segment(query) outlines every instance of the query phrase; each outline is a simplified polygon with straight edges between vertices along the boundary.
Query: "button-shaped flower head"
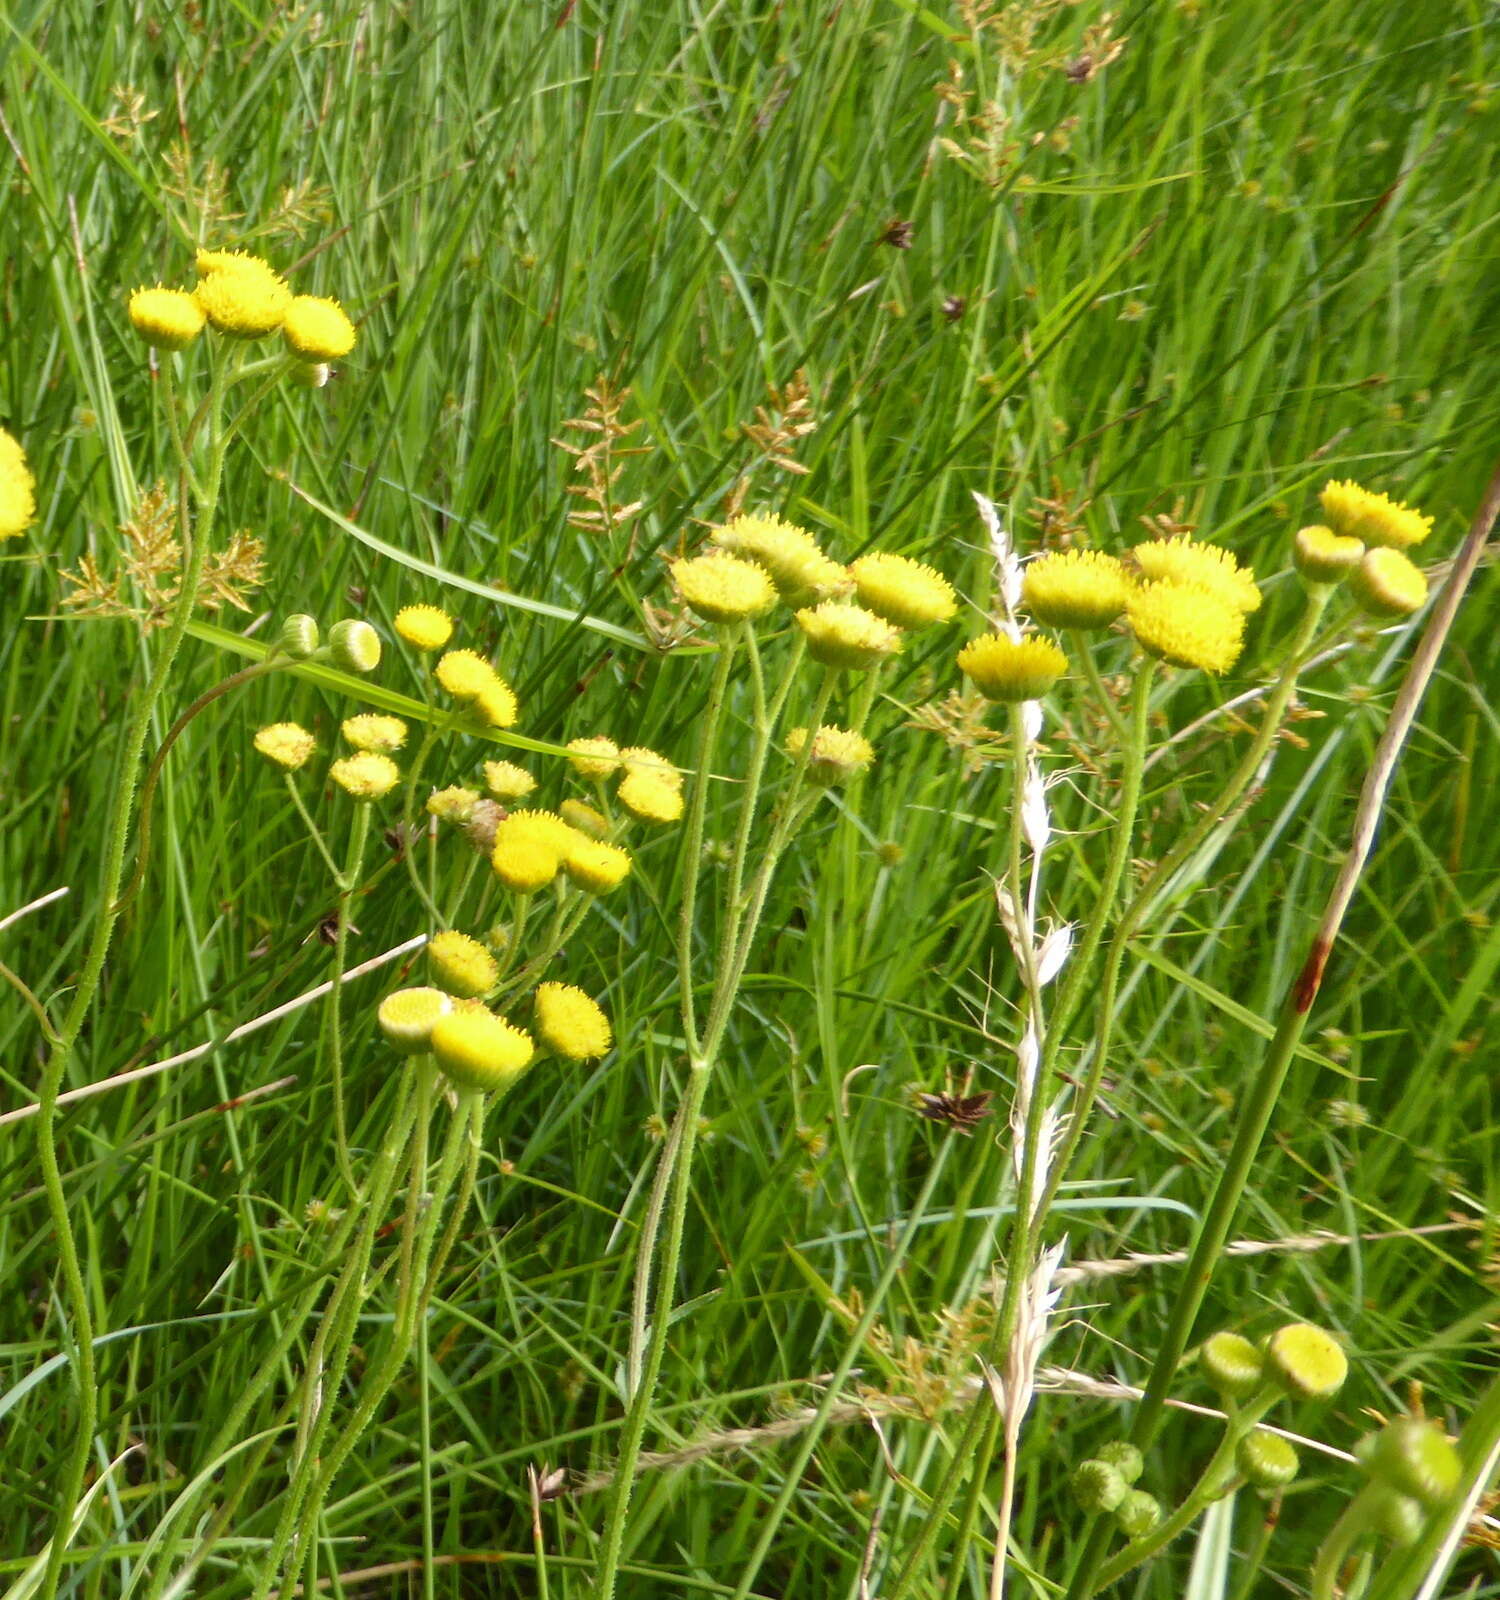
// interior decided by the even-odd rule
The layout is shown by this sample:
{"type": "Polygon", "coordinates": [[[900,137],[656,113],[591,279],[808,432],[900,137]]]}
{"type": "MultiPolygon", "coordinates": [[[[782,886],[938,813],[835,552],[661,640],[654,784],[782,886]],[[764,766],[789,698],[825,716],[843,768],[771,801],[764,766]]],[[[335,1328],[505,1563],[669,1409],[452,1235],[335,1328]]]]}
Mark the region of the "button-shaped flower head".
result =
{"type": "Polygon", "coordinates": [[[726,526],[713,530],[709,538],[720,548],[759,564],[769,575],[781,600],[795,606],[805,606],[848,591],[851,581],[847,570],[829,558],[807,530],[774,514],[749,514],[736,517],[726,526]]]}
{"type": "Polygon", "coordinates": [[[632,862],[629,853],[621,847],[608,842],[585,837],[569,849],[564,858],[563,864],[570,880],[579,887],[592,894],[606,893],[619,885],[631,871],[632,862]]]}
{"type": "Polygon", "coordinates": [[[957,595],[949,581],[930,565],[895,554],[876,552],[857,558],[849,568],[859,603],[872,613],[901,628],[916,628],[951,620],[957,609],[957,595]]]}
{"type": "MultiPolygon", "coordinates": [[[[806,774],[809,781],[824,786],[842,785],[867,770],[874,760],[874,748],[862,734],[825,724],[815,732],[807,759],[806,774]]],[[[789,731],[786,741],[787,753],[794,758],[799,757],[807,745],[807,729],[799,727],[789,731]]]]}
{"type": "Polygon", "coordinates": [[[536,990],[534,1022],[536,1038],[543,1047],[567,1059],[580,1061],[605,1055],[612,1044],[612,1032],[609,1021],[597,1003],[578,987],[557,982],[545,982],[536,990]]]}
{"type": "Polygon", "coordinates": [[[478,1004],[460,1006],[438,1019],[431,1032],[430,1048],[444,1074],[460,1089],[485,1093],[503,1093],[515,1083],[535,1055],[534,1042],[529,1035],[478,1004]]]}
{"type": "Polygon", "coordinates": [[[1349,480],[1330,480],[1319,495],[1320,504],[1331,528],[1337,533],[1360,539],[1364,544],[1405,550],[1427,539],[1434,519],[1383,494],[1371,491],[1349,480]]]}
{"type": "Polygon", "coordinates": [[[1267,1342],[1265,1350],[1267,1373],[1292,1394],[1304,1398],[1326,1398],[1337,1392],[1347,1377],[1348,1365],[1344,1351],[1329,1333],[1313,1324],[1295,1323],[1277,1330],[1267,1342]]]}
{"type": "Polygon", "coordinates": [[[0,427],[0,541],[20,535],[35,519],[35,483],[22,447],[10,433],[0,427]]]}
{"type": "Polygon", "coordinates": [[[288,351],[303,362],[324,363],[340,359],[348,354],[356,342],[355,329],[339,303],[334,299],[300,295],[291,298],[281,328],[288,351]]]}
{"type": "Polygon", "coordinates": [[[1057,645],[1048,639],[1033,635],[1016,640],[1005,633],[997,632],[971,639],[958,654],[957,664],[984,696],[993,701],[1016,703],[1038,699],[1048,693],[1067,668],[1067,657],[1057,645]]]}
{"type": "Polygon", "coordinates": [[[329,635],[330,656],[335,665],[346,671],[363,674],[373,671],[380,661],[382,653],[381,637],[370,624],[360,619],[344,619],[334,624],[329,635]]]}
{"type": "Polygon", "coordinates": [[[1124,566],[1115,556],[1087,549],[1047,553],[1027,563],[1023,573],[1022,604],[1035,620],[1054,628],[1088,630],[1106,628],[1123,614],[1130,585],[1124,566]]]}
{"type": "Polygon", "coordinates": [[[438,1019],[452,1010],[453,1002],[450,996],[437,988],[422,986],[398,990],[385,998],[378,1009],[377,1020],[386,1039],[397,1052],[405,1056],[428,1052],[432,1030],[438,1019]]]}
{"type": "Polygon", "coordinates": [[[1378,547],[1367,550],[1359,565],[1350,573],[1349,588],[1358,604],[1373,615],[1396,618],[1412,614],[1425,604],[1428,596],[1427,580],[1421,570],[1398,549],[1378,547]]]}
{"type": "Polygon", "coordinates": [[[537,784],[535,777],[516,763],[502,760],[486,761],[483,766],[486,787],[491,795],[502,801],[514,801],[524,799],[536,790],[537,784]]]}
{"type": "Polygon", "coordinates": [[[407,738],[407,725],[399,718],[377,713],[364,713],[345,719],[341,725],[342,736],[355,749],[390,754],[402,748],[407,738]]]}
{"type": "Polygon", "coordinates": [[[862,672],[876,665],[899,649],[900,633],[895,627],[862,606],[829,599],[815,608],[798,610],[796,621],[804,636],[808,654],[822,665],[862,672]]]}
{"type": "Polygon", "coordinates": [[[1247,614],[1260,608],[1261,596],[1252,571],[1240,566],[1233,553],[1222,547],[1186,536],[1175,536],[1148,541],[1132,548],[1131,554],[1145,581],[1197,585],[1217,593],[1241,612],[1247,614]]]}
{"type": "Polygon", "coordinates": [[[264,726],[254,736],[254,749],[285,770],[294,771],[301,768],[317,748],[313,734],[296,723],[285,722],[264,726]]]}
{"type": "Polygon", "coordinates": [[[1293,561],[1297,571],[1311,584],[1330,584],[1339,582],[1357,567],[1365,552],[1365,545],[1360,539],[1338,533],[1326,526],[1310,525],[1299,530],[1293,538],[1293,561]]]}
{"type": "Polygon", "coordinates": [[[446,930],[433,935],[426,948],[429,969],[435,984],[449,994],[462,998],[472,998],[485,994],[494,988],[499,978],[498,965],[493,955],[476,940],[456,930],[446,930]]]}
{"type": "Polygon", "coordinates": [[[371,752],[360,752],[334,761],[329,768],[329,778],[358,802],[372,802],[388,794],[399,782],[400,774],[396,765],[387,755],[371,752]]]}
{"type": "Polygon", "coordinates": [[[619,767],[619,749],[613,739],[601,736],[575,738],[567,743],[569,765],[579,777],[592,782],[600,782],[614,775],[619,767]]]}
{"type": "Polygon", "coordinates": [[[419,651],[426,653],[438,650],[447,644],[454,630],[453,619],[439,607],[423,604],[404,606],[394,617],[394,626],[398,636],[419,651]]]}
{"type": "Polygon", "coordinates": [[[1125,613],[1138,642],[1146,652],[1175,665],[1219,673],[1232,669],[1243,648],[1244,612],[1225,596],[1223,589],[1200,584],[1162,581],[1147,583],[1131,592],[1125,613]]]}
{"type": "Polygon", "coordinates": [[[1232,1331],[1221,1331],[1210,1336],[1199,1349],[1199,1363],[1207,1379],[1221,1395],[1229,1399],[1244,1399],[1260,1387],[1264,1376],[1265,1360],[1261,1351],[1249,1340],[1232,1331]]]}
{"type": "Polygon", "coordinates": [[[151,288],[139,288],[130,295],[128,313],[133,327],[147,344],[157,349],[173,351],[182,349],[199,336],[205,324],[205,311],[192,293],[158,286],[151,288]]]}
{"type": "Polygon", "coordinates": [[[724,551],[717,551],[671,563],[671,573],[684,603],[698,616],[712,623],[730,623],[762,616],[774,606],[778,594],[769,574],[762,566],[724,551]]]}
{"type": "Polygon", "coordinates": [[[251,339],[267,336],[282,325],[293,298],[287,284],[264,259],[239,253],[199,252],[199,271],[205,272],[205,258],[211,264],[194,290],[194,297],[211,326],[229,336],[251,339]]]}

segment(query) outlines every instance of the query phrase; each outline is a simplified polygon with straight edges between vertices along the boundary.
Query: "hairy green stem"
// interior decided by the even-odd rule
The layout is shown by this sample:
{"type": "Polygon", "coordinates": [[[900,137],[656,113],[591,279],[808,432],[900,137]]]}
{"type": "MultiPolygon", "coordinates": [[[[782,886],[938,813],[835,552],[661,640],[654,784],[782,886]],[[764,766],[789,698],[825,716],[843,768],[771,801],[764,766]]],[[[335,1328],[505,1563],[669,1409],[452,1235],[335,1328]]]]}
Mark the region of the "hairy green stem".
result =
{"type": "Polygon", "coordinates": [[[343,976],[347,965],[348,936],[350,899],[358,885],[369,832],[371,807],[368,803],[356,802],[345,867],[338,877],[338,897],[334,913],[336,921],[331,982],[325,1012],[336,1152],[339,1169],[351,1198],[358,1190],[350,1156],[345,1098],[342,1011],[343,976]]]}

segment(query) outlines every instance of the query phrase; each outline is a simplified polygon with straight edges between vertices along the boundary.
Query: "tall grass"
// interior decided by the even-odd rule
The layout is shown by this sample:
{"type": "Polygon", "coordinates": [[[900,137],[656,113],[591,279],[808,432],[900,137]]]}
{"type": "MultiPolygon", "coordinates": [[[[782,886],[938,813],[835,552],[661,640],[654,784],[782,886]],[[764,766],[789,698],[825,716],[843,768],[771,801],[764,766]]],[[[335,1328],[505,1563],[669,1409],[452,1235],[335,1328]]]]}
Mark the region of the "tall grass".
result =
{"type": "MultiPolygon", "coordinates": [[[[263,614],[365,615],[384,630],[402,603],[442,598],[517,683],[527,737],[553,744],[601,730],[688,761],[711,677],[700,653],[650,649],[642,633],[667,592],[658,557],[696,539],[743,474],[847,557],[874,543],[933,561],[983,610],[995,578],[970,491],[992,496],[1024,551],[1075,521],[1113,549],[1161,514],[1194,523],[1256,567],[1267,597],[1236,675],[1180,688],[1157,741],[1270,675],[1300,605],[1285,546],[1327,476],[1357,476],[1435,513],[1434,559],[1455,550],[1491,464],[1497,320],[1494,19],[1485,6],[1139,4],[1115,21],[1125,51],[1089,76],[1076,67],[1094,4],[1045,15],[1028,61],[945,6],[689,4],[149,10],[19,3],[0,26],[5,179],[0,419],[25,441],[43,494],[39,527],[0,550],[0,916],[62,884],[71,892],[0,932],[0,958],[58,1019],[86,956],[128,686],[153,647],[128,623],[66,615],[59,572],[96,553],[173,458],[121,300],[136,283],[180,280],[196,239],[246,241],[356,312],[361,343],[317,403],[278,392],[227,469],[222,503],[269,548],[254,611],[196,624],[150,738],[243,659],[232,637],[263,614]],[[644,508],[608,538],[578,527],[564,429],[601,373],[629,389],[622,497],[644,508]],[[803,370],[819,417],[790,474],[762,462],[742,425],[803,370]],[[955,67],[1012,119],[993,184],[953,157],[955,67]],[[417,563],[516,595],[516,606],[441,587],[417,563]]],[[[878,1594],[892,1589],[950,1464],[986,1337],[1012,1197],[1002,1114],[968,1140],[913,1113],[915,1090],[1011,1091],[1016,974],[992,895],[1007,858],[1004,750],[939,703],[956,683],[948,641],[913,648],[881,686],[879,768],[850,813],[822,810],[779,875],[704,1116],[671,1327],[624,1546],[620,1593],[878,1594]],[[839,1368],[853,1367],[803,1469],[799,1443],[839,1368]]],[[[1490,991],[1497,962],[1493,582],[1483,568],[1399,767],[1380,836],[1238,1217],[1246,1238],[1348,1242],[1225,1259],[1199,1328],[1320,1321],[1348,1342],[1354,1374],[1334,1405],[1289,1420],[1340,1450],[1419,1382],[1434,1414],[1461,1421],[1488,1380],[1496,1305],[1490,991]]],[[[334,1593],[589,1594],[623,1414],[634,1251],[660,1145],[685,1088],[671,920],[680,838],[641,851],[639,895],[589,924],[568,959],[603,975],[620,1048],[601,1069],[534,1072],[490,1120],[471,1224],[452,1257],[417,1359],[342,1472],[321,1521],[318,1574],[334,1593]],[[566,1492],[533,1505],[527,1470],[567,1469],[566,1492]]],[[[92,1496],[65,1558],[65,1593],[137,1596],[193,1562],[193,1595],[244,1595],[273,1531],[288,1460],[268,1401],[225,1464],[201,1455],[325,1255],[316,1202],[340,1197],[325,1043],[313,1008],[164,1075],[62,1108],[57,1148],[98,1339],[92,1496]],[[254,1474],[232,1519],[166,1518],[195,1473],[254,1474]]],[[[1359,786],[1411,647],[1400,627],[1314,668],[1253,803],[1131,946],[1103,1098],[1054,1209],[1074,1262],[1184,1249],[1344,845],[1359,786]]],[[[248,738],[260,723],[296,716],[331,741],[346,695],[277,673],[195,719],[165,764],[145,885],[124,918],[64,1091],[215,1038],[322,981],[333,890],[248,738]]],[[[1114,1385],[1145,1383],[1180,1279],[1170,1262],[1069,1284],[1045,1361],[1084,1377],[1041,1392],[1022,1438],[1011,1535],[1013,1592],[1064,1582],[1081,1525],[1066,1473],[1131,1420],[1114,1385]]],[[[76,1429],[68,1304],[29,1125],[2,1128],[0,1411],[6,1430],[0,1569],[20,1580],[52,1532],[58,1466],[76,1429]]],[[[1298,1585],[1357,1477],[1331,1457],[1288,1493],[1272,1540],[1253,1496],[1236,1497],[1223,1595],[1298,1585]]],[[[1138,856],[1159,860],[1241,757],[1249,733],[1226,714],[1147,766],[1138,856]]],[[[985,1595],[1002,1473],[967,1478],[913,1593],[985,1595]]],[[[1053,788],[1052,914],[1085,917],[1101,882],[1107,816],[1082,780],[1053,788]]],[[[368,1159],[398,1087],[372,1025],[381,976],[345,994],[352,1144],[368,1159]]],[[[356,963],[421,931],[420,911],[383,844],[349,942],[356,963]]],[[[44,1048],[35,1014],[8,988],[0,1012],[5,1110],[35,1100],[44,1048]]],[[[1104,716],[1080,708],[1046,728],[1048,761],[1085,775],[1113,769],[1118,741],[1104,716]]],[[[1213,1448],[1203,1420],[1173,1412],[1147,1463],[1154,1492],[1180,1497],[1213,1448]]],[[[1192,1538],[1144,1570],[1141,1593],[1184,1593],[1192,1538]]],[[[357,1343],[376,1354],[392,1312],[385,1286],[366,1302],[357,1343]]],[[[705,825],[723,837],[735,796],[726,784],[705,825]]],[[[1491,1559],[1468,1551],[1462,1579],[1493,1585],[1491,1559]]],[[[1123,641],[1100,651],[1107,677],[1128,669],[1123,641]]]]}

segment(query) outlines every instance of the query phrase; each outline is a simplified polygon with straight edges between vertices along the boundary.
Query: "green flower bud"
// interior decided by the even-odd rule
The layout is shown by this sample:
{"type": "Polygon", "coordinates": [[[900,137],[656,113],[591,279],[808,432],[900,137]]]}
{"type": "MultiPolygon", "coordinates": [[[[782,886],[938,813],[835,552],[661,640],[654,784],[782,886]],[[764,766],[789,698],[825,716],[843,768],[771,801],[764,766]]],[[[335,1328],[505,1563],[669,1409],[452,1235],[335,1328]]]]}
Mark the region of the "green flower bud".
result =
{"type": "Polygon", "coordinates": [[[1371,1522],[1380,1533],[1398,1547],[1410,1547],[1420,1538],[1427,1514],[1418,1501],[1384,1485],[1375,1486],[1370,1500],[1371,1522]]]}
{"type": "Polygon", "coordinates": [[[308,659],[318,650],[320,642],[320,631],[317,621],[308,614],[293,614],[284,620],[278,636],[278,646],[282,653],[294,660],[300,661],[308,659]]]}
{"type": "Polygon", "coordinates": [[[1127,1441],[1117,1440],[1106,1444],[1097,1452],[1097,1459],[1115,1468],[1127,1485],[1133,1485],[1141,1476],[1144,1466],[1142,1454],[1137,1447],[1127,1441]]]}
{"type": "Polygon", "coordinates": [[[1161,1510],[1159,1503],[1151,1494],[1131,1488],[1124,1496],[1115,1511],[1116,1521],[1128,1538],[1133,1539],[1141,1538],[1152,1530],[1160,1520],[1161,1510]]]}
{"type": "Polygon", "coordinates": [[[363,674],[372,671],[381,659],[381,640],[374,628],[362,620],[346,619],[335,624],[330,633],[329,642],[331,657],[334,663],[344,670],[363,674]]]}
{"type": "Polygon", "coordinates": [[[1081,1509],[1090,1514],[1112,1511],[1120,1505],[1127,1493],[1127,1484],[1117,1469],[1103,1460],[1089,1459],[1080,1464],[1071,1475],[1070,1486],[1081,1509]]]}
{"type": "Polygon", "coordinates": [[[1326,1398],[1337,1392],[1347,1376],[1348,1364],[1343,1350],[1329,1333],[1312,1325],[1298,1323],[1280,1328],[1266,1343],[1267,1370],[1289,1393],[1302,1398],[1326,1398]]]}
{"type": "Polygon", "coordinates": [[[1335,532],[1326,526],[1315,525],[1302,528],[1294,537],[1293,559],[1296,569],[1311,584],[1330,584],[1340,582],[1363,558],[1366,548],[1360,539],[1335,532]]]}
{"type": "Polygon", "coordinates": [[[1199,1349],[1199,1360],[1204,1374],[1220,1395],[1230,1399],[1244,1399],[1259,1386],[1264,1374],[1264,1360],[1260,1351],[1247,1339],[1236,1333],[1224,1331],[1212,1335],[1199,1349]]]}
{"type": "Polygon", "coordinates": [[[1371,1476],[1430,1510],[1439,1508],[1451,1499],[1461,1476],[1461,1464],[1457,1452],[1438,1426],[1419,1417],[1398,1417],[1376,1436],[1365,1465],[1371,1476]]]}
{"type": "Polygon", "coordinates": [[[396,991],[382,1001],[377,1013],[379,1025],[388,1043],[401,1055],[423,1054],[429,1049],[431,1032],[438,1019],[452,1010],[454,1004],[447,994],[430,987],[414,987],[396,991]]]}
{"type": "Polygon", "coordinates": [[[1291,1482],[1297,1475],[1300,1465],[1296,1451],[1288,1441],[1281,1436],[1263,1429],[1254,1429],[1240,1440],[1236,1447],[1236,1462],[1240,1472],[1255,1488],[1274,1489],[1291,1482]]]}

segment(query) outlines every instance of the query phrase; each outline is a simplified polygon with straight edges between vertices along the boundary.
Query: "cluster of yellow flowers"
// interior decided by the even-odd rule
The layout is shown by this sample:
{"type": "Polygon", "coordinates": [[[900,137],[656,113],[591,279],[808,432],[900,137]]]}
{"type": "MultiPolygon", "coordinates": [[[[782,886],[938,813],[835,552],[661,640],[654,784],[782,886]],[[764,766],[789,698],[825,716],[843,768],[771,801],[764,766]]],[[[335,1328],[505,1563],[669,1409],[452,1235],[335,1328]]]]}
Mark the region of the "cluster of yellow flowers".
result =
{"type": "Polygon", "coordinates": [[[855,671],[867,670],[899,649],[903,631],[947,621],[957,612],[957,596],[948,581],[928,565],[896,555],[873,553],[844,566],[827,555],[809,531],[774,514],[743,514],[711,532],[713,551],[671,563],[672,576],[685,605],[706,622],[722,625],[759,618],[779,602],[793,609],[810,657],[826,666],[855,671]]]}
{"type": "Polygon", "coordinates": [[[35,520],[35,483],[21,445],[9,432],[0,427],[0,540],[17,537],[35,520]]]}
{"type": "Polygon", "coordinates": [[[231,338],[259,339],[280,330],[289,355],[312,371],[310,383],[326,381],[326,364],[346,356],[357,342],[354,326],[336,299],[293,294],[285,279],[263,259],[245,252],[200,249],[195,256],[199,280],[192,291],[157,286],[137,288],[129,297],[128,310],[133,327],[153,348],[178,351],[193,343],[206,325],[231,338]]]}
{"type": "MultiPolygon", "coordinates": [[[[327,776],[356,801],[371,802],[388,794],[400,780],[400,771],[390,754],[405,744],[407,725],[396,717],[365,713],[344,720],[341,731],[354,753],[333,760],[327,776]]],[[[254,748],[275,765],[290,773],[303,768],[318,748],[313,733],[298,724],[285,722],[261,727],[254,736],[254,748]]]]}
{"type": "Polygon", "coordinates": [[[1319,497],[1326,523],[1303,527],[1294,538],[1294,563],[1309,585],[1331,585],[1347,579],[1352,595],[1361,607],[1375,616],[1396,617],[1412,614],[1427,601],[1427,578],[1404,552],[1424,541],[1432,529],[1433,518],[1348,480],[1327,482],[1319,497]]]}

